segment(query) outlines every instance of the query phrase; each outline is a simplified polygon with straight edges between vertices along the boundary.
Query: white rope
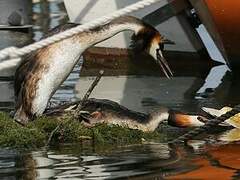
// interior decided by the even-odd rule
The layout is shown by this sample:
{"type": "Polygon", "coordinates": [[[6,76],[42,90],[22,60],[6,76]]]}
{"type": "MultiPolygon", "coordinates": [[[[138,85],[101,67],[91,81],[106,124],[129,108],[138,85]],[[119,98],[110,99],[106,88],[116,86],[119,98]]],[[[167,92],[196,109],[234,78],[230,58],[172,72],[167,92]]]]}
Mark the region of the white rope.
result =
{"type": "MultiPolygon", "coordinates": [[[[105,23],[114,19],[132,12],[143,8],[159,1],[161,0],[143,0],[141,1],[114,12],[105,16],[103,16],[83,25],[80,25],[71,29],[65,31],[34,43],[21,48],[11,47],[4,49],[0,51],[0,70],[2,69],[1,66],[2,60],[7,59],[9,59],[23,56],[24,55],[34,51],[42,48],[59,41],[70,37],[81,32],[85,31],[105,23]]],[[[15,60],[13,62],[16,64],[15,60]]]]}
{"type": "Polygon", "coordinates": [[[0,64],[0,71],[8,68],[12,68],[19,64],[19,63],[21,60],[21,58],[14,58],[9,60],[8,60],[1,63],[0,64]]]}

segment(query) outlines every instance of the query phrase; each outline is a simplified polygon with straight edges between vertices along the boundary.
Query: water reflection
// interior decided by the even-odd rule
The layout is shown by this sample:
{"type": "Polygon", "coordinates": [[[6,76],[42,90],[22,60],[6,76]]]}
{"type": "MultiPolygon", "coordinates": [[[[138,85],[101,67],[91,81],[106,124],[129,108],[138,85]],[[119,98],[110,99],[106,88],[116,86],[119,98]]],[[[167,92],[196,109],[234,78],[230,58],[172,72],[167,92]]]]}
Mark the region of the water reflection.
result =
{"type": "Polygon", "coordinates": [[[34,23],[33,30],[34,35],[33,39],[36,41],[39,40],[42,36],[48,32],[48,30],[58,25],[66,22],[68,18],[67,19],[67,14],[66,14],[64,5],[62,0],[58,0],[49,2],[48,0],[42,0],[38,1],[35,1],[33,4],[33,25],[34,23]]]}
{"type": "Polygon", "coordinates": [[[222,179],[239,179],[240,162],[238,153],[240,149],[239,150],[240,146],[236,144],[231,144],[227,145],[223,145],[219,147],[208,147],[208,149],[202,154],[191,159],[190,162],[199,167],[194,170],[194,171],[185,172],[184,174],[180,174],[174,175],[166,179],[214,179],[218,176],[222,179]]]}
{"type": "MultiPolygon", "coordinates": [[[[187,111],[188,112],[197,112],[201,106],[217,107],[227,105],[233,105],[239,102],[238,93],[240,87],[236,84],[230,73],[226,72],[226,66],[215,66],[210,72],[205,80],[201,77],[195,77],[195,75],[184,77],[180,76],[176,76],[169,81],[166,78],[150,76],[111,76],[103,77],[96,89],[91,96],[97,98],[108,98],[118,102],[132,109],[145,112],[157,106],[163,105],[174,109],[187,111]],[[219,77],[217,82],[216,77],[219,77]]],[[[82,97],[91,83],[92,83],[93,77],[80,77],[79,81],[80,66],[76,66],[71,74],[68,78],[52,98],[51,102],[56,103],[64,101],[72,101],[82,97]]],[[[0,82],[0,88],[1,92],[0,101],[0,109],[6,109],[13,108],[14,98],[12,78],[3,78],[0,82]]]]}
{"type": "Polygon", "coordinates": [[[222,179],[229,179],[239,177],[240,161],[238,154],[240,146],[236,144],[219,145],[215,144],[206,146],[199,151],[191,148],[182,146],[170,147],[166,144],[148,144],[144,145],[139,145],[117,148],[113,151],[101,151],[95,150],[91,153],[89,150],[85,151],[75,144],[74,149],[67,146],[62,146],[49,151],[39,151],[28,153],[20,153],[6,149],[0,150],[0,177],[15,179],[88,179],[113,179],[118,178],[145,179],[153,178],[176,179],[212,179],[220,174],[222,179]]]}
{"type": "MultiPolygon", "coordinates": [[[[137,176],[147,174],[151,174],[161,168],[166,169],[181,160],[178,153],[173,149],[169,148],[167,144],[152,144],[154,145],[133,146],[117,149],[113,152],[95,152],[89,156],[89,151],[85,152],[80,150],[77,145],[75,151],[66,147],[46,152],[47,151],[34,152],[22,155],[16,153],[12,153],[7,150],[0,150],[3,152],[8,154],[5,158],[5,164],[3,159],[2,161],[0,169],[6,178],[6,173],[13,174],[18,172],[21,178],[38,179],[50,178],[59,179],[71,178],[88,179],[104,179],[137,176]]],[[[185,167],[181,169],[193,169],[185,167]]]]}

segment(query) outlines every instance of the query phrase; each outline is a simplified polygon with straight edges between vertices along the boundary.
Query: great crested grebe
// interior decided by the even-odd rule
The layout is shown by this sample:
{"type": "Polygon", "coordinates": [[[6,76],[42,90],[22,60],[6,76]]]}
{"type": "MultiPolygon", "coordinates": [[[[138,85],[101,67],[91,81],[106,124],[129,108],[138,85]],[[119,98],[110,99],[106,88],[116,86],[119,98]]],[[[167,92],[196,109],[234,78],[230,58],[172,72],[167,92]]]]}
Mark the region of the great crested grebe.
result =
{"type": "MultiPolygon", "coordinates": [[[[204,125],[206,119],[204,117],[196,115],[189,115],[179,112],[171,110],[165,107],[160,107],[152,112],[148,114],[137,112],[120,105],[113,101],[105,99],[97,99],[91,98],[83,102],[81,120],[83,120],[83,124],[90,127],[100,123],[112,124],[130,128],[131,129],[137,129],[146,132],[151,132],[156,130],[161,123],[166,120],[169,125],[179,127],[196,127],[204,125]]],[[[73,108],[71,104],[63,108],[60,108],[58,112],[62,113],[63,109],[73,108]]]]}
{"type": "MultiPolygon", "coordinates": [[[[173,42],[164,38],[155,28],[134,17],[128,16],[123,16],[101,26],[85,31],[67,39],[63,40],[31,53],[24,57],[20,65],[16,70],[14,88],[15,92],[16,104],[14,119],[21,124],[26,124],[31,119],[42,114],[47,106],[49,100],[58,88],[68,76],[78,61],[82,53],[88,48],[115,35],[119,32],[129,30],[134,32],[132,39],[132,48],[138,52],[138,53],[144,51],[152,56],[160,66],[167,77],[172,76],[172,73],[166,61],[163,56],[162,51],[164,47],[164,44],[173,44],[173,42]]],[[[58,26],[52,30],[47,36],[49,36],[76,26],[78,24],[69,23],[67,24],[58,26]]]]}

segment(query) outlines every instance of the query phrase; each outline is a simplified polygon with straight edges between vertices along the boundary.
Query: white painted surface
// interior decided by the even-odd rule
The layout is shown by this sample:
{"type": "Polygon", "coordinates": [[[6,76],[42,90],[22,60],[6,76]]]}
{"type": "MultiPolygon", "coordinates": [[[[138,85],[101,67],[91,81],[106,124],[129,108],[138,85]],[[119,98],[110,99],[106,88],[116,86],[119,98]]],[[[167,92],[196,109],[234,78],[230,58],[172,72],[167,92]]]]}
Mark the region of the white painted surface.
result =
{"type": "MultiPolygon", "coordinates": [[[[110,0],[112,1],[106,0],[66,0],[64,1],[66,8],[70,21],[84,24],[85,23],[117,10],[139,1],[140,0],[110,0]]],[[[172,17],[166,21],[156,27],[165,37],[170,39],[176,42],[176,45],[171,45],[166,46],[166,50],[181,51],[194,52],[197,50],[201,49],[202,46],[196,34],[192,32],[193,28],[189,26],[189,25],[185,19],[177,17],[172,17]],[[194,40],[190,40],[191,37],[194,40]],[[178,20],[181,19],[181,22],[178,20]]],[[[101,47],[111,47],[126,48],[129,46],[130,38],[130,33],[123,32],[125,33],[121,33],[110,39],[97,45],[101,47]]],[[[141,18],[163,6],[167,4],[168,0],[163,0],[139,11],[129,14],[141,18]]]]}

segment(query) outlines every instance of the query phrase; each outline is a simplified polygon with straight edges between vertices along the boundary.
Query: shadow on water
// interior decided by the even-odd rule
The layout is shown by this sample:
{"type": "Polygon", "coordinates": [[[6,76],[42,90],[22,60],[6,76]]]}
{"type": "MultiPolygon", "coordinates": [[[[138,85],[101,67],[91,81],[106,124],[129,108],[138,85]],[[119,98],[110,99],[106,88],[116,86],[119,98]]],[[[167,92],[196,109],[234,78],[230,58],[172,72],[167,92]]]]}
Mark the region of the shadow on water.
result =
{"type": "MultiPolygon", "coordinates": [[[[123,147],[97,147],[85,144],[81,145],[70,144],[58,147],[52,147],[50,150],[34,151],[28,153],[5,149],[0,149],[0,177],[3,179],[42,179],[46,178],[59,179],[71,178],[86,179],[104,179],[115,178],[148,179],[161,178],[170,179],[212,179],[217,176],[227,179],[233,178],[238,179],[240,175],[240,165],[239,155],[240,147],[238,143],[226,144],[217,140],[218,134],[208,135],[207,133],[202,140],[188,141],[189,146],[178,146],[174,147],[167,144],[149,144],[135,145],[123,147]]],[[[172,80],[157,76],[131,76],[107,77],[111,82],[111,87],[117,91],[107,91],[103,92],[105,97],[119,95],[119,88],[112,83],[122,83],[127,87],[124,93],[124,97],[121,103],[131,108],[140,111],[147,111],[160,105],[167,106],[171,108],[188,112],[198,112],[202,106],[213,107],[221,107],[227,105],[232,106],[240,102],[240,98],[239,94],[240,86],[238,82],[239,76],[231,74],[225,65],[220,65],[212,67],[201,65],[192,64],[189,62],[185,68],[174,67],[175,75],[172,80]]],[[[44,1],[33,4],[33,21],[34,25],[33,32],[33,39],[38,40],[49,28],[67,20],[62,1],[54,1],[49,4],[44,1]],[[51,18],[46,20],[50,14],[51,18]]],[[[56,93],[51,101],[57,102],[68,101],[77,97],[74,90],[75,85],[79,78],[79,67],[76,67],[67,80],[56,93]]],[[[12,78],[6,75],[14,73],[12,72],[6,72],[6,74],[0,78],[0,109],[8,111],[13,108],[13,89],[12,78]]],[[[174,128],[169,133],[175,134],[180,129],[174,128]]],[[[92,77],[83,77],[86,81],[91,82],[92,77]]]]}

